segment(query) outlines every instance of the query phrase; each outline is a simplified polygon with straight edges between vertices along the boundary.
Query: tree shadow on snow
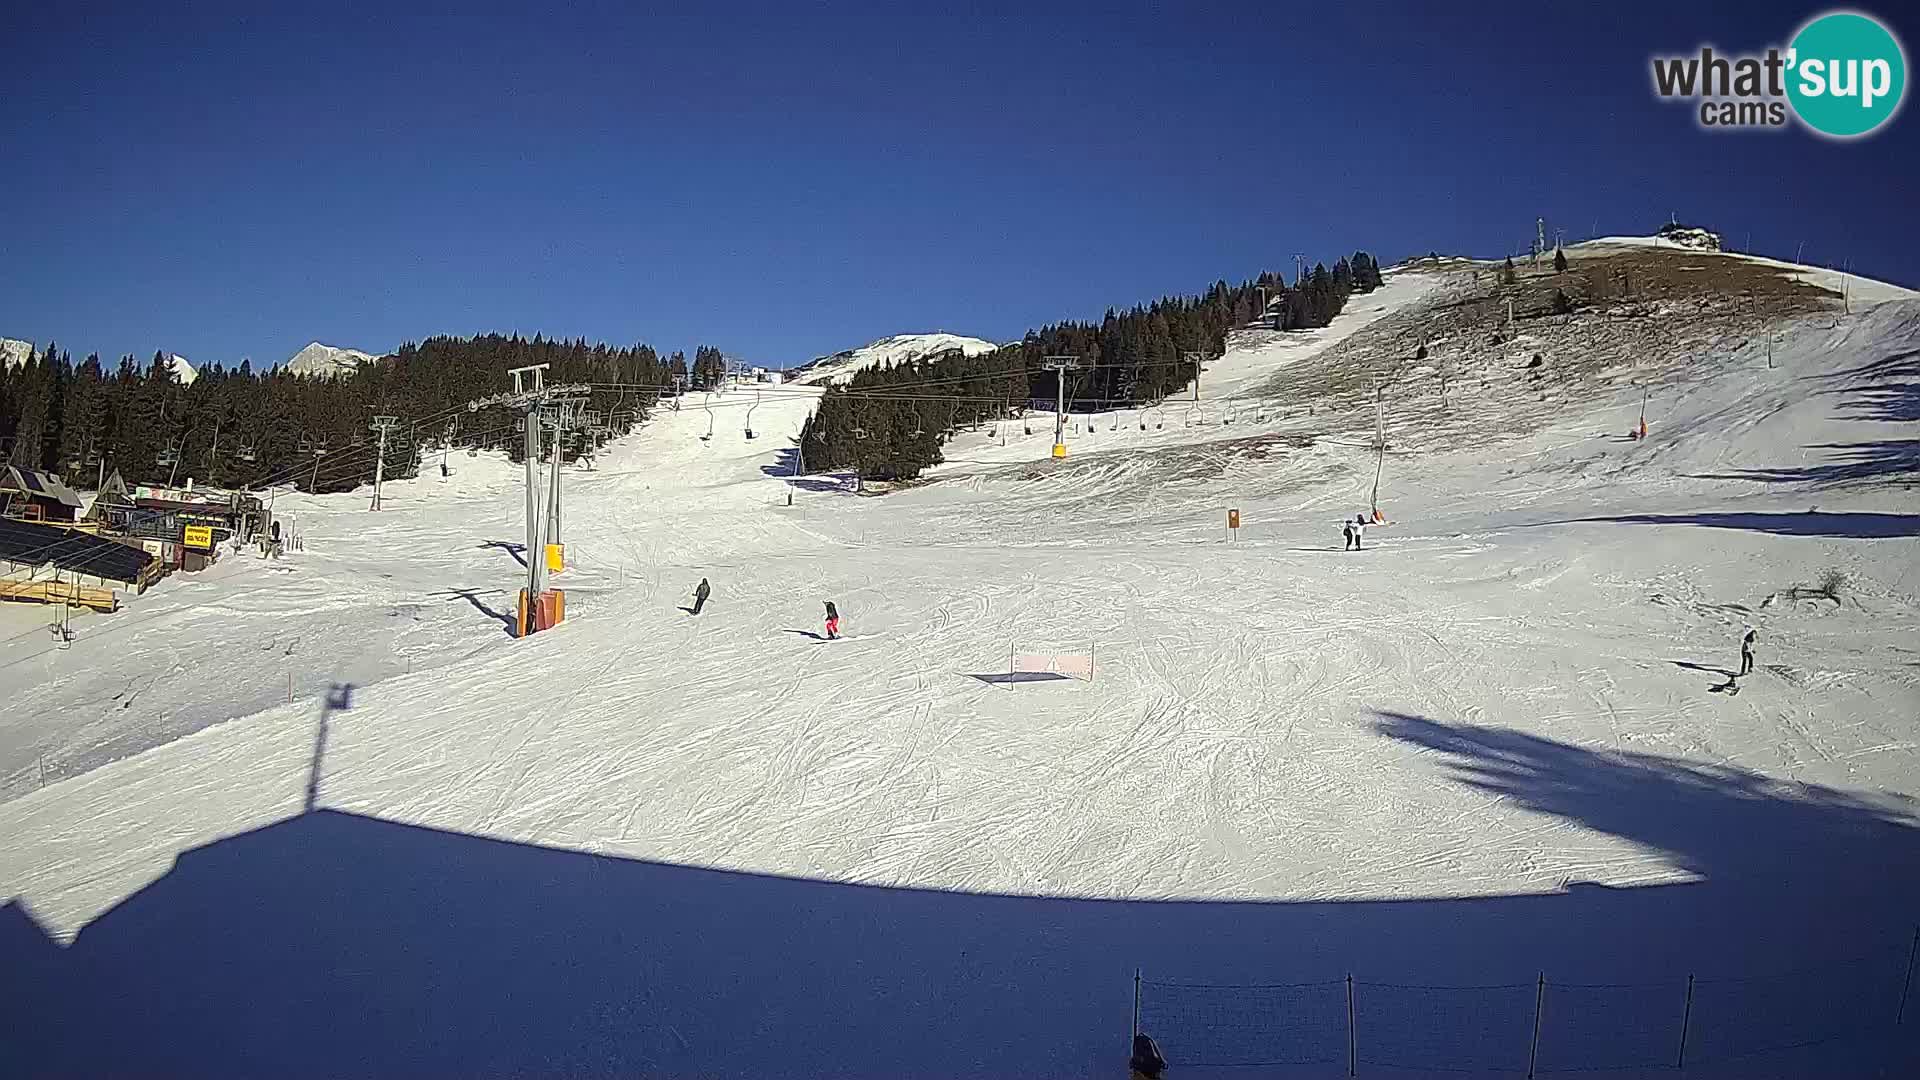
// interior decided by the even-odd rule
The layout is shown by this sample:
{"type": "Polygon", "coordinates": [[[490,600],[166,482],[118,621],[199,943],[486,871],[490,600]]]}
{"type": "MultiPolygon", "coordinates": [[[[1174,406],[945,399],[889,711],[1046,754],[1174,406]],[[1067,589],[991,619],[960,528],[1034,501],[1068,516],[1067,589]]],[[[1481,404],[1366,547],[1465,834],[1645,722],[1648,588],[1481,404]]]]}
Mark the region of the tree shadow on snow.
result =
{"type": "MultiPolygon", "coordinates": [[[[1518,731],[1380,712],[1374,725],[1402,782],[1466,787],[1534,818],[1475,840],[1529,861],[1558,845],[1575,864],[1590,832],[1617,836],[1697,880],[1642,888],[1544,884],[1540,894],[1304,902],[1126,901],[891,888],[692,867],[522,844],[319,808],[182,853],[166,873],[96,918],[61,949],[18,902],[0,910],[0,1009],[14,1075],[367,1075],[1118,1076],[1125,1067],[1133,1005],[1175,1065],[1239,1059],[1323,1062],[1282,1076],[1344,1073],[1351,1015],[1359,1064],[1414,1063],[1395,1076],[1446,1075],[1525,1066],[1534,1039],[1542,1070],[1653,1063],[1615,1076],[1670,1075],[1687,973],[1703,976],[1693,995],[1688,1076],[1898,1075],[1915,1061],[1920,1025],[1890,1026],[1907,962],[1920,860],[1913,806],[1900,800],[1779,781],[1736,767],[1581,747],[1518,731]],[[1546,1024],[1534,1035],[1535,976],[1545,971],[1546,1024]],[[1264,983],[1262,990],[1172,989],[1169,983],[1264,983]],[[1420,984],[1499,984],[1486,992],[1421,990],[1420,984]]],[[[1132,846],[1128,819],[1178,794],[1155,790],[1062,842],[1091,858],[1176,859],[1203,871],[1215,841],[1157,852],[1132,846]]],[[[1024,870],[1034,892],[1075,887],[1036,862],[1024,870]]],[[[939,831],[942,817],[900,805],[901,826],[939,831]]],[[[1382,866],[1348,868],[1391,888],[1382,866]]],[[[633,791],[642,821],[659,795],[633,791]]]]}
{"type": "Polygon", "coordinates": [[[790,478],[795,474],[798,461],[796,448],[790,446],[777,450],[774,463],[761,465],[761,472],[769,477],[790,478]]]}
{"type": "Polygon", "coordinates": [[[1814,464],[1738,470],[1720,473],[1681,474],[1696,479],[1755,481],[1773,483],[1800,483],[1816,486],[1834,486],[1874,481],[1891,481],[1920,475],[1920,439],[1888,439],[1873,441],[1811,444],[1808,451],[1824,451],[1823,460],[1814,464]]]}
{"type": "Polygon", "coordinates": [[[1643,514],[1567,519],[1535,523],[1531,527],[1571,524],[1606,523],[1645,525],[1684,525],[1709,528],[1747,530],[1781,535],[1862,538],[1886,538],[1920,536],[1920,514],[1809,511],[1804,513],[1710,512],[1687,514],[1643,514]]]}
{"type": "MultiPolygon", "coordinates": [[[[1811,444],[1806,451],[1822,451],[1820,462],[1706,474],[1686,474],[1702,479],[1797,483],[1824,486],[1915,478],[1920,472],[1920,438],[1811,444]]],[[[1843,371],[1811,376],[1807,380],[1825,388],[1811,392],[1816,396],[1839,398],[1835,412],[1844,419],[1884,423],[1911,423],[1920,419],[1920,349],[1898,353],[1843,371]]]]}
{"type": "Polygon", "coordinates": [[[1816,392],[1822,396],[1839,396],[1847,398],[1840,404],[1840,411],[1852,419],[1887,422],[1920,422],[1920,348],[1892,355],[1849,370],[1818,376],[1819,381],[1842,384],[1816,392]]]}
{"type": "Polygon", "coordinates": [[[795,476],[796,449],[789,447],[779,450],[774,463],[761,465],[761,471],[764,475],[785,481],[801,490],[817,492],[851,492],[854,486],[851,474],[842,475],[830,473],[795,476]]]}
{"type": "Polygon", "coordinates": [[[1663,852],[1676,866],[1714,880],[1739,879],[1820,888],[1828,870],[1840,889],[1844,870],[1887,861],[1904,868],[1888,886],[1909,889],[1920,883],[1920,807],[1908,796],[1857,794],[1817,785],[1775,780],[1743,768],[1644,753],[1594,750],[1504,728],[1445,724],[1406,714],[1380,713],[1374,729],[1390,738],[1441,754],[1450,780],[1517,803],[1531,811],[1574,822],[1663,852]]]}

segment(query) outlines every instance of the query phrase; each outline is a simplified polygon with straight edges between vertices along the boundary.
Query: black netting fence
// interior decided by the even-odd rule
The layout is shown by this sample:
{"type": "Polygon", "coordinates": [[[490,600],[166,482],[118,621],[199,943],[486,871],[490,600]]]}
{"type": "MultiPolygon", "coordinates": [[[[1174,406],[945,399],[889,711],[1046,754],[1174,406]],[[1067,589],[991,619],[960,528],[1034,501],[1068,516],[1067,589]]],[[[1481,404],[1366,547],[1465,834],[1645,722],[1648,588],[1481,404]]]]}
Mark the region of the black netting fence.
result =
{"type": "Polygon", "coordinates": [[[1229,986],[1171,983],[1142,983],[1156,992],[1140,996],[1140,1029],[1155,1035],[1168,1059],[1186,1065],[1211,1067],[1328,1064],[1344,1064],[1347,1056],[1346,1034],[1348,1026],[1346,981],[1336,981],[1295,984],[1229,986]]]}
{"type": "Polygon", "coordinates": [[[1830,1043],[1862,1044],[1920,1024],[1920,1001],[1912,1000],[1920,954],[1920,930],[1910,939],[1877,954],[1801,969],[1737,976],[1691,976],[1635,983],[1576,983],[1543,974],[1530,982],[1483,985],[1399,984],[1349,977],[1324,981],[1260,984],[1200,984],[1135,976],[1135,1031],[1151,1035],[1172,1067],[1219,1069],[1324,1065],[1321,1074],[1406,1070],[1534,1077],[1567,1073],[1675,1070],[1786,1053],[1830,1043]]]}

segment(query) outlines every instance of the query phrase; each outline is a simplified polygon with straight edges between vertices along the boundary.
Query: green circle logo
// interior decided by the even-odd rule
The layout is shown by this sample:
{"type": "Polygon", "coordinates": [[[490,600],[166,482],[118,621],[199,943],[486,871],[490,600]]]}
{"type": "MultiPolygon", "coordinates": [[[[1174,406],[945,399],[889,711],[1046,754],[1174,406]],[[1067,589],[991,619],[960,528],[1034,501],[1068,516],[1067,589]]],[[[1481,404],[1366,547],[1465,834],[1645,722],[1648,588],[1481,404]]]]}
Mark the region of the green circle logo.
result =
{"type": "Polygon", "coordinates": [[[1874,18],[1853,12],[1835,12],[1820,16],[1805,24],[1790,45],[1787,95],[1797,116],[1814,131],[1836,139],[1864,136],[1886,123],[1898,111],[1904,95],[1906,67],[1903,49],[1890,31],[1874,18]]]}

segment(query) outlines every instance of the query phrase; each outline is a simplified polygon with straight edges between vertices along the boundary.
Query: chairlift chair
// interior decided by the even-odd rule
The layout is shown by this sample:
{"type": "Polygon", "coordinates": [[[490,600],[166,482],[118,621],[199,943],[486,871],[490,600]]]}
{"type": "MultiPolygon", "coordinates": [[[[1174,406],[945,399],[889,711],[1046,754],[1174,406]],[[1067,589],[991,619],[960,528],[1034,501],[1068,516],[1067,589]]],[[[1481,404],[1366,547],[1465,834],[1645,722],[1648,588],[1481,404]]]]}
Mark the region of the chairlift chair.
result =
{"type": "Polygon", "coordinates": [[[236,457],[239,461],[252,463],[257,459],[257,454],[255,448],[252,444],[241,444],[236,453],[236,457]]]}

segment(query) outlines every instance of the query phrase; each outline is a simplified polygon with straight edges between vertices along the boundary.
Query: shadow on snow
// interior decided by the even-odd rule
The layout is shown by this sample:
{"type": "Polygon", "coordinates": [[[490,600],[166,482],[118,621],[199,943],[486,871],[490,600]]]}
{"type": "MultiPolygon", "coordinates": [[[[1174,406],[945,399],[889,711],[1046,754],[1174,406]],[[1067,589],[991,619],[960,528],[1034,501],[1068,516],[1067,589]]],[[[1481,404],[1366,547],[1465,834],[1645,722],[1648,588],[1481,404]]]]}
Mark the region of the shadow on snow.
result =
{"type": "MultiPolygon", "coordinates": [[[[1669,1055],[1672,1011],[1687,972],[1701,973],[1697,1037],[1739,1050],[1801,1042],[1837,1011],[1873,1026],[1873,1037],[1750,1057],[1721,1072],[1689,1063],[1688,1075],[1755,1077],[1897,1069],[1913,1062],[1917,1017],[1890,1028],[1893,988],[1881,978],[1793,978],[1767,985],[1775,1008],[1761,1008],[1703,980],[1812,965],[1824,971],[1864,951],[1904,969],[1920,861],[1920,835],[1910,802],[1774,780],[1745,770],[1647,754],[1597,751],[1520,732],[1383,712],[1374,727],[1388,742],[1412,748],[1387,764],[1521,806],[1540,823],[1482,839],[1522,856],[1553,831],[1594,830],[1630,841],[1700,881],[1638,888],[1569,884],[1545,894],[1341,902],[1121,901],[889,888],[672,865],[484,838],[321,808],[182,853],[165,874],[57,946],[18,902],[0,909],[0,1035],[12,1075],[391,1075],[1118,1076],[1126,1066],[1133,974],[1204,983],[1269,983],[1357,976],[1407,983],[1520,983],[1529,1016],[1534,975],[1588,984],[1663,979],[1644,1018],[1555,1007],[1541,1060],[1594,1064],[1644,1039],[1646,1055],[1669,1055]]],[[[1153,998],[1154,1032],[1178,1068],[1263,1025],[1290,1047],[1344,1058],[1344,1013],[1318,1028],[1241,995],[1223,1012],[1153,998]]],[[[1415,997],[1370,1020],[1387,990],[1364,990],[1359,1060],[1471,1061],[1457,1041],[1488,1022],[1471,999],[1415,997]]],[[[1019,873],[1046,889],[1050,870],[1036,863],[1019,873]]],[[[635,816],[647,821],[648,791],[635,788],[635,816]]],[[[1193,837],[1194,855],[1215,855],[1213,838],[1193,837]]],[[[1137,813],[1180,793],[1151,791],[1137,813]]]]}
{"type": "Polygon", "coordinates": [[[994,673],[966,674],[964,677],[978,680],[991,685],[1003,685],[1060,681],[1069,680],[1069,676],[1052,672],[1006,672],[994,673]]]}
{"type": "Polygon", "coordinates": [[[1709,528],[1747,530],[1781,535],[1826,537],[1881,538],[1920,536],[1920,514],[1853,512],[1834,513],[1815,510],[1802,513],[1708,512],[1685,514],[1639,514],[1567,519],[1536,523],[1533,527],[1570,524],[1607,523],[1647,525],[1686,525],[1709,528]]]}
{"type": "Polygon", "coordinates": [[[523,568],[529,566],[525,553],[526,549],[523,543],[493,540],[481,542],[478,547],[484,549],[499,549],[507,552],[523,568]]]}
{"type": "Polygon", "coordinates": [[[855,486],[851,471],[844,474],[829,473],[795,476],[796,450],[789,446],[779,451],[775,462],[761,466],[761,471],[764,475],[784,481],[803,491],[852,493],[855,486]]]}
{"type": "MultiPolygon", "coordinates": [[[[1881,480],[1911,479],[1920,474],[1920,439],[1909,438],[1854,442],[1813,444],[1808,451],[1825,451],[1823,462],[1705,474],[1698,478],[1807,483],[1822,486],[1881,480]]],[[[1812,392],[1817,396],[1840,398],[1836,412],[1845,419],[1886,423],[1911,423],[1920,419],[1920,349],[1894,354],[1849,370],[1810,377],[1810,381],[1825,387],[1812,392]]]]}
{"type": "MultiPolygon", "coordinates": [[[[444,595],[450,600],[457,599],[464,600],[477,611],[499,622],[508,636],[517,636],[517,616],[491,607],[480,597],[484,594],[478,590],[461,588],[448,590],[432,595],[444,595]]],[[[501,589],[485,590],[486,594],[505,594],[507,590],[501,589]]]]}

